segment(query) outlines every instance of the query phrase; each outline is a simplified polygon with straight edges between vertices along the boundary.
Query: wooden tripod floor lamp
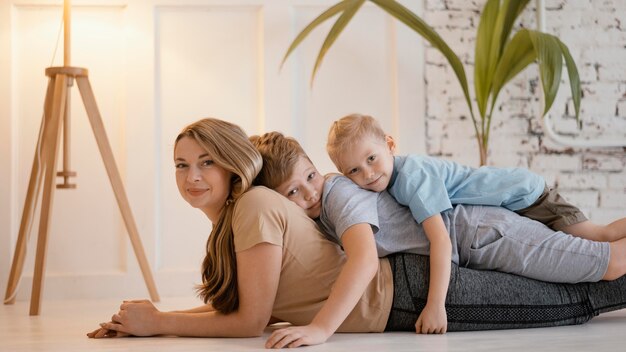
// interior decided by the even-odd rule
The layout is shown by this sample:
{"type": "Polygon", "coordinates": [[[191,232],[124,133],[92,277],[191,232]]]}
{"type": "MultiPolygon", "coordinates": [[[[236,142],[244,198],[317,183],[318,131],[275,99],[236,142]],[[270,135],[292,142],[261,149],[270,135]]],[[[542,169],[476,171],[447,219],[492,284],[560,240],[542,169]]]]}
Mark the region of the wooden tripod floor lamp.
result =
{"type": "Polygon", "coordinates": [[[55,171],[61,131],[63,127],[63,170],[55,175],[63,178],[63,183],[55,186],[59,188],[75,188],[74,184],[69,184],[69,177],[77,175],[69,168],[70,106],[70,87],[76,81],[101,155],[145,282],[152,300],[159,301],[157,290],[137,229],[114,157],[104,127],[88,77],[88,69],[70,66],[70,27],[71,23],[70,0],[65,0],[63,9],[64,29],[64,67],[48,67],[44,72],[49,79],[44,106],[44,115],[38,140],[14,255],[7,286],[4,304],[12,304],[15,300],[15,295],[23,268],[29,231],[43,181],[43,189],[35,263],[30,306],[30,315],[38,315],[40,310],[48,232],[54,189],[55,171]]]}

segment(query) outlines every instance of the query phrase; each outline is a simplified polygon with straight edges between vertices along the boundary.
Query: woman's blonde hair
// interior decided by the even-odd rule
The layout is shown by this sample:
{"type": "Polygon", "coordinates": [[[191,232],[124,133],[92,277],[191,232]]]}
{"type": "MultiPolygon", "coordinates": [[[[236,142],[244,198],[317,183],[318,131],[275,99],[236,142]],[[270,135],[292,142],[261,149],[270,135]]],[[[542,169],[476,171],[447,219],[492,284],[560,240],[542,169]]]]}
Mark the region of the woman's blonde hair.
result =
{"type": "Polygon", "coordinates": [[[176,142],[185,137],[193,138],[210,156],[215,164],[232,173],[229,196],[220,215],[218,222],[214,224],[206,245],[206,255],[202,265],[202,283],[197,289],[199,295],[206,303],[210,302],[215,309],[225,314],[235,311],[238,307],[237,271],[232,226],[234,204],[240,196],[250,188],[254,179],[262,167],[262,157],[249,140],[245,132],[238,126],[229,122],[213,118],[205,118],[189,125],[183,129],[177,137],[176,142]]]}
{"type": "Polygon", "coordinates": [[[326,148],[329,156],[331,160],[341,173],[342,167],[339,162],[339,156],[349,148],[362,140],[365,136],[371,136],[384,142],[386,135],[379,123],[372,117],[368,115],[356,114],[351,114],[341,118],[333,123],[329,131],[326,148]]]}
{"type": "Polygon", "coordinates": [[[254,185],[262,185],[272,189],[275,189],[292,176],[296,164],[301,156],[310,160],[300,144],[294,138],[286,137],[281,132],[269,132],[260,136],[256,135],[250,137],[250,140],[260,153],[263,159],[263,167],[254,181],[254,185]]]}

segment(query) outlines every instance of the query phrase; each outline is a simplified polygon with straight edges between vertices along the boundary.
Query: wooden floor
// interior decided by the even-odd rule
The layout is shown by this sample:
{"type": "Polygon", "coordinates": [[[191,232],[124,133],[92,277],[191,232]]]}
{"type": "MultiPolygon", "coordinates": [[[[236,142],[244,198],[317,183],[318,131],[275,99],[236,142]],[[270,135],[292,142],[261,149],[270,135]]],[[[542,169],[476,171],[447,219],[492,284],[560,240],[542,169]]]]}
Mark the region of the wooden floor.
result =
{"type": "MultiPolygon", "coordinates": [[[[60,300],[56,301],[44,300],[40,317],[28,316],[28,302],[20,301],[13,305],[0,305],[0,352],[41,351],[130,351],[134,352],[155,351],[261,351],[269,330],[263,337],[242,339],[181,338],[173,337],[105,339],[98,340],[88,339],[84,334],[96,328],[99,322],[106,321],[117,311],[120,300],[60,300]]],[[[306,347],[304,351],[356,351],[360,352],[413,351],[623,351],[626,344],[626,310],[601,315],[585,325],[565,327],[536,329],[450,333],[438,336],[423,336],[409,333],[357,334],[335,334],[326,344],[306,347]]],[[[164,310],[189,308],[197,306],[201,302],[188,298],[165,298],[158,306],[164,310]]]]}

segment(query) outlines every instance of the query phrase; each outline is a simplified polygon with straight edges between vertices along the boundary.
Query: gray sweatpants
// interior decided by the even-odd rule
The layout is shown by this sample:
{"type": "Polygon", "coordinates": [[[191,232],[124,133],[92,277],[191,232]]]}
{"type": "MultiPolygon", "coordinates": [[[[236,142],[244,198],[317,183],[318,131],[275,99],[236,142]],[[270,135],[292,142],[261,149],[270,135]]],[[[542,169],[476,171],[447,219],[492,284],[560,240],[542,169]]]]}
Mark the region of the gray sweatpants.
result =
{"type": "Polygon", "coordinates": [[[469,209],[465,208],[457,209],[457,215],[470,216],[480,214],[480,218],[476,220],[476,233],[469,233],[463,222],[455,223],[451,232],[453,243],[457,244],[459,266],[484,270],[495,270],[520,275],[525,277],[544,281],[565,283],[592,282],[601,280],[607,269],[610,256],[610,248],[608,242],[598,242],[584,239],[550,229],[541,223],[515,214],[503,208],[491,207],[469,209]],[[459,214],[466,211],[473,213],[459,214]]]}
{"type": "MultiPolygon", "coordinates": [[[[568,284],[550,283],[495,271],[483,271],[460,267],[453,264],[448,292],[446,299],[446,309],[448,321],[448,331],[459,331],[501,329],[530,328],[582,324],[588,321],[598,314],[626,308],[626,275],[614,281],[604,281],[589,283],[568,284]]],[[[392,308],[385,331],[415,331],[414,325],[426,302],[429,284],[429,257],[414,254],[398,253],[389,256],[393,274],[394,295],[392,308]]]]}

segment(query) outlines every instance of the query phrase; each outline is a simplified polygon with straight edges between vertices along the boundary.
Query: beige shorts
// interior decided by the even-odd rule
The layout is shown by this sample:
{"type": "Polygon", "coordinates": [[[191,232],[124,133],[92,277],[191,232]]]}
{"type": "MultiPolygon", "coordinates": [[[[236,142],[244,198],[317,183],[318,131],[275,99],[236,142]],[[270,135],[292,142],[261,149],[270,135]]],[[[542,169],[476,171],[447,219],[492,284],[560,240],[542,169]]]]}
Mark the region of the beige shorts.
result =
{"type": "Polygon", "coordinates": [[[586,221],[588,220],[581,210],[568,202],[554,189],[550,189],[546,186],[541,196],[529,207],[515,211],[521,215],[540,222],[557,231],[561,231],[565,227],[586,221]]]}

